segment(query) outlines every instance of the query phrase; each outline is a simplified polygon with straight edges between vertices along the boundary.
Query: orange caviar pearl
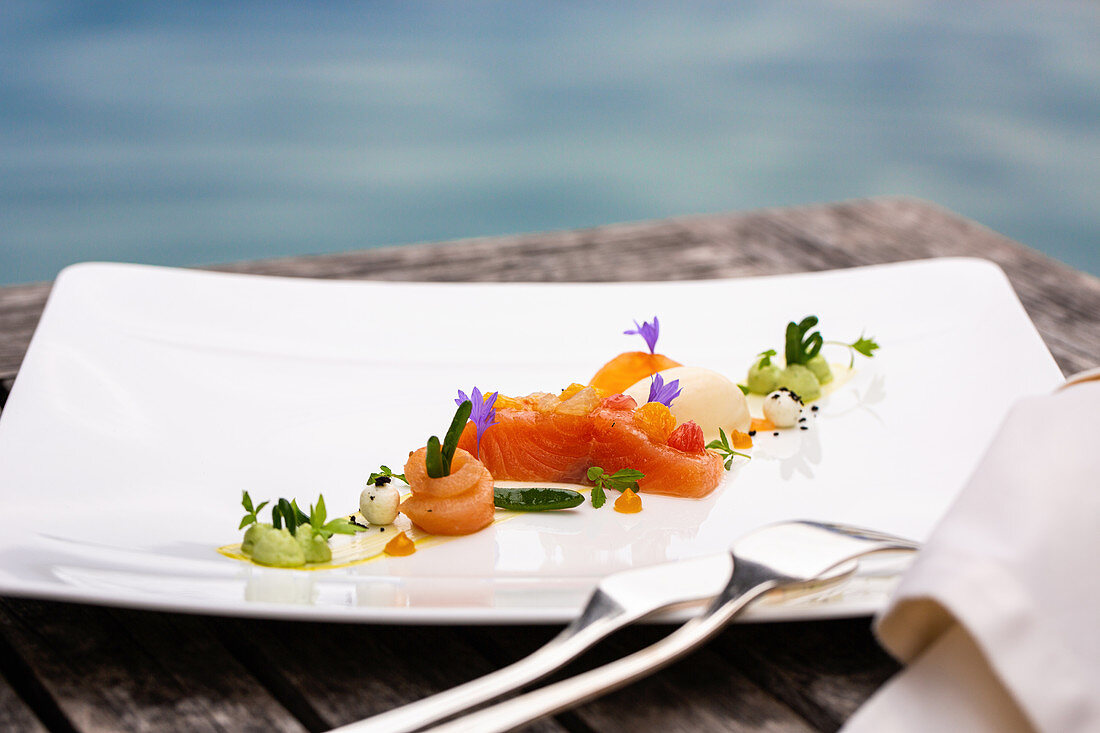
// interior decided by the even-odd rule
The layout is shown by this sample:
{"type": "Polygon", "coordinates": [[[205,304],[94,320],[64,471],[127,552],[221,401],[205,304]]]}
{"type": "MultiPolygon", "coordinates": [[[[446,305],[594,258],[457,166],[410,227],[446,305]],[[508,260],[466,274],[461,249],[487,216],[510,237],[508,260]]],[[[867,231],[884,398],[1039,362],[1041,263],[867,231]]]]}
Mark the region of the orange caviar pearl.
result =
{"type": "Polygon", "coordinates": [[[627,488],[621,494],[614,503],[614,510],[621,513],[636,513],[642,511],[642,503],[640,497],[631,489],[627,488]]]}
{"type": "Polygon", "coordinates": [[[404,531],[402,531],[387,543],[384,549],[385,553],[392,556],[405,556],[413,554],[416,550],[414,542],[410,540],[404,531]]]}

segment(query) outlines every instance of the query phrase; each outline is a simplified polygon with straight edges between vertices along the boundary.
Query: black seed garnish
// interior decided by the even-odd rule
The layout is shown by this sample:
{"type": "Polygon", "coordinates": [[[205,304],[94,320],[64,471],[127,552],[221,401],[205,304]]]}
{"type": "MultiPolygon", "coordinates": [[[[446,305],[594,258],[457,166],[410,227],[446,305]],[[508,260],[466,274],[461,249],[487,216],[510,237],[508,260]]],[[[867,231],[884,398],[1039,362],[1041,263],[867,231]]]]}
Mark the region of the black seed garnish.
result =
{"type": "Polygon", "coordinates": [[[779,436],[780,433],[777,431],[773,433],[773,436],[779,436]]]}
{"type": "Polygon", "coordinates": [[[755,430],[750,430],[748,433],[749,436],[752,437],[756,435],[757,431],[755,430]]]}
{"type": "Polygon", "coordinates": [[[811,409],[815,412],[819,410],[819,406],[817,405],[813,405],[811,409]]]}
{"type": "Polygon", "coordinates": [[[374,485],[379,487],[387,484],[391,482],[391,477],[387,476],[380,476],[375,479],[374,485]]]}
{"type": "Polygon", "coordinates": [[[803,423],[801,422],[806,422],[807,418],[806,417],[803,417],[799,418],[798,422],[803,423]]]}
{"type": "Polygon", "coordinates": [[[772,393],[771,399],[776,400],[780,399],[781,395],[777,392],[773,394],[772,393]]]}
{"type": "Polygon", "coordinates": [[[803,430],[807,430],[810,428],[807,426],[800,426],[800,429],[803,430]]]}
{"type": "Polygon", "coordinates": [[[385,527],[381,527],[380,530],[380,532],[385,532],[385,527]]]}

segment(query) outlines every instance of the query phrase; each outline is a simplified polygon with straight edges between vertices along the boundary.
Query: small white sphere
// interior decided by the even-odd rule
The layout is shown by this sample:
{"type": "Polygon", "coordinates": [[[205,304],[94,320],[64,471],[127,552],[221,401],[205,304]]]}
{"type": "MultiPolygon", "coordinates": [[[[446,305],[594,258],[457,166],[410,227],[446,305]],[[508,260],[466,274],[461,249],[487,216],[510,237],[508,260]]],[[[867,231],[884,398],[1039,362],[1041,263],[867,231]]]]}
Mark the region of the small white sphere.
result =
{"type": "Polygon", "coordinates": [[[797,425],[802,414],[803,402],[787,388],[781,388],[767,395],[763,404],[763,410],[765,417],[777,427],[787,428],[797,425]]]}
{"type": "Polygon", "coordinates": [[[369,484],[362,492],[360,498],[360,511],[367,522],[373,525],[389,525],[396,519],[400,502],[400,493],[396,488],[388,483],[380,485],[369,484]]]}

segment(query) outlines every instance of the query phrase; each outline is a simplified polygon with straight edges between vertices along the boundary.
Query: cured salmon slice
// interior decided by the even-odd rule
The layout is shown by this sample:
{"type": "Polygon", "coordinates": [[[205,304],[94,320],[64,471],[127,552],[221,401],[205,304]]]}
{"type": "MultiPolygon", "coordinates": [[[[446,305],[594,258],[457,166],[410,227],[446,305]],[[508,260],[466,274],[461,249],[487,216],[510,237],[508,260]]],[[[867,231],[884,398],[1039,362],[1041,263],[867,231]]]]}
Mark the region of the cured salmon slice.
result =
{"type": "MultiPolygon", "coordinates": [[[[576,483],[585,481],[588,467],[592,465],[589,455],[592,425],[587,415],[576,415],[545,413],[530,409],[497,410],[497,422],[483,434],[480,446],[480,459],[495,478],[522,481],[556,481],[576,483]]],[[[468,422],[458,445],[471,452],[476,451],[475,426],[468,422]]]]}
{"type": "Polygon", "coordinates": [[[722,459],[718,454],[704,449],[700,451],[686,451],[652,440],[645,430],[636,424],[629,410],[611,409],[602,406],[591,414],[592,434],[589,453],[593,465],[599,465],[609,474],[624,468],[637,469],[646,475],[639,482],[639,491],[691,498],[700,498],[712,492],[720,484],[724,471],[722,459]]]}
{"type": "MultiPolygon", "coordinates": [[[[496,409],[496,423],[482,433],[479,458],[495,479],[504,480],[560,482],[588,484],[587,469],[599,465],[609,474],[623,468],[634,468],[646,474],[639,482],[639,490],[647,492],[694,498],[705,496],[717,487],[723,476],[723,462],[719,455],[698,445],[697,449],[687,450],[669,445],[667,433],[654,435],[632,399],[617,394],[602,400],[593,390],[589,409],[575,415],[582,393],[561,401],[571,412],[562,414],[549,400],[507,400],[513,406],[496,409]]],[[[471,453],[477,452],[476,429],[473,423],[467,423],[458,445],[471,453]]]]}

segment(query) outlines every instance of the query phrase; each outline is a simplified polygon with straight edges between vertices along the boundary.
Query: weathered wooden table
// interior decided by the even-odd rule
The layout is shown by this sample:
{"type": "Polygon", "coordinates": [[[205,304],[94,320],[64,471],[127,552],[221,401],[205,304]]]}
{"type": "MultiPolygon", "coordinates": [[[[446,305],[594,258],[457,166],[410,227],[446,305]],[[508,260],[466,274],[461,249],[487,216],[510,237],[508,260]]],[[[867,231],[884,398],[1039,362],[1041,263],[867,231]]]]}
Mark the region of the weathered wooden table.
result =
{"type": "MultiPolygon", "coordinates": [[[[383,627],[221,619],[0,598],[0,730],[322,730],[365,717],[456,684],[520,658],[550,638],[556,627],[383,627]]],[[[962,255],[988,258],[1004,268],[1060,366],[1067,374],[1094,365],[1100,353],[1100,279],[1075,271],[958,216],[923,202],[904,199],[874,199],[839,204],[610,226],[587,230],[498,238],[236,264],[213,269],[292,276],[402,280],[646,280],[730,277],[829,269],[928,257],[962,255]]],[[[643,682],[532,727],[541,731],[646,731],[835,730],[897,667],[872,640],[869,618],[838,621],[734,626],[700,652],[643,682]]],[[[49,290],[49,284],[0,288],[0,406],[5,399],[49,290]]],[[[571,674],[649,643],[668,630],[641,626],[614,638],[565,671],[571,674]]]]}

